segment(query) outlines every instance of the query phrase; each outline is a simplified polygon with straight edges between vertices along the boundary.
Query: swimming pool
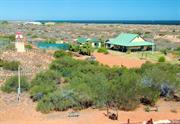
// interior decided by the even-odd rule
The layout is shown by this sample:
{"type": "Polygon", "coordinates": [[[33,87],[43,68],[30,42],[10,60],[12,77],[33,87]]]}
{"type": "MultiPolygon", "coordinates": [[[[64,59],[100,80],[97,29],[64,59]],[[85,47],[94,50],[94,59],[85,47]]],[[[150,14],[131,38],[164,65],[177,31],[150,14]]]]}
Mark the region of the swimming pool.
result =
{"type": "Polygon", "coordinates": [[[38,44],[37,42],[37,47],[41,49],[46,49],[59,50],[68,50],[69,48],[69,44],[64,44],[66,43],[60,44],[53,44],[41,42],[39,42],[38,44]]]}

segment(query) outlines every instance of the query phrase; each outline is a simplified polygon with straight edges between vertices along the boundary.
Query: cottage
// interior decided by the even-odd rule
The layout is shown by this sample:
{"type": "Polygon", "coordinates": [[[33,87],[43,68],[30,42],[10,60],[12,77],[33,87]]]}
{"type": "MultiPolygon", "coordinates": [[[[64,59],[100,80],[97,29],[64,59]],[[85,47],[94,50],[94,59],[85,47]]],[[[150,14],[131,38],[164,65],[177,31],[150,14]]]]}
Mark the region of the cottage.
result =
{"type": "Polygon", "coordinates": [[[109,39],[106,43],[106,47],[113,49],[119,50],[125,52],[130,49],[131,50],[138,51],[151,50],[153,51],[155,47],[155,44],[154,43],[149,41],[145,41],[140,35],[136,34],[121,33],[120,35],[115,38],[111,39],[109,39]]]}
{"type": "Polygon", "coordinates": [[[100,40],[99,40],[96,38],[83,38],[79,37],[81,38],[76,39],[76,42],[81,45],[88,43],[89,43],[93,46],[92,47],[96,48],[100,48],[101,47],[101,43],[100,40]]]}

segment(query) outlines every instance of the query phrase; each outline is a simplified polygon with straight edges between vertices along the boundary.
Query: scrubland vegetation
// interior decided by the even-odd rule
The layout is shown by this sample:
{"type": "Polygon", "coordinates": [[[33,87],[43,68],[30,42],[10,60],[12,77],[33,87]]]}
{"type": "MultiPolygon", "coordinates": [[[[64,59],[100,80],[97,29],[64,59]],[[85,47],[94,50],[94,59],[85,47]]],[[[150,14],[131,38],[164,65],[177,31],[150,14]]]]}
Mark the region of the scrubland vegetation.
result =
{"type": "Polygon", "coordinates": [[[20,64],[20,62],[16,61],[11,61],[1,60],[0,58],[0,67],[1,67],[6,70],[9,70],[14,71],[18,70],[18,68],[20,64]]]}
{"type": "MultiPolygon", "coordinates": [[[[17,92],[18,86],[18,78],[19,77],[15,76],[10,78],[6,81],[6,84],[1,87],[2,91],[9,93],[13,92],[17,92]]],[[[25,91],[29,90],[30,86],[30,84],[28,82],[26,77],[21,77],[21,90],[22,92],[25,91]]]]}
{"type": "Polygon", "coordinates": [[[108,49],[104,47],[100,47],[102,48],[99,48],[97,52],[101,53],[108,54],[108,49]]]}
{"type": "MultiPolygon", "coordinates": [[[[170,100],[179,100],[180,94],[180,65],[173,65],[165,63],[160,63],[156,64],[148,63],[144,64],[140,69],[131,69],[115,67],[111,68],[106,66],[104,66],[95,61],[87,61],[76,60],[71,57],[71,54],[61,51],[57,51],[54,55],[55,59],[50,65],[48,70],[37,74],[35,78],[31,81],[30,86],[25,83],[23,86],[25,90],[24,91],[28,90],[33,101],[37,102],[37,110],[46,113],[53,111],[62,111],[66,110],[70,108],[77,109],[82,109],[90,107],[100,108],[109,106],[110,107],[116,107],[122,110],[132,110],[138,107],[140,103],[153,106],[160,97],[170,100]]],[[[8,92],[16,91],[17,86],[12,82],[17,81],[15,76],[13,79],[8,80],[2,87],[3,91],[8,92]]]]}
{"type": "Polygon", "coordinates": [[[70,49],[69,50],[73,52],[78,52],[79,54],[86,55],[90,56],[91,54],[94,50],[90,44],[86,44],[82,45],[70,45],[70,49]]]}

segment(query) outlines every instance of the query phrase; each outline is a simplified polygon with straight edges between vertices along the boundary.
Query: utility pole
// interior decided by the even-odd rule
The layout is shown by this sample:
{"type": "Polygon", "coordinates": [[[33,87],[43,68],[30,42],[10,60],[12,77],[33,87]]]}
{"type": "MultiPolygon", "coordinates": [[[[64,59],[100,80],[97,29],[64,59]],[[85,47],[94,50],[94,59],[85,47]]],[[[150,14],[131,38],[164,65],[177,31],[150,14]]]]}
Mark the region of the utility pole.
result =
{"type": "Polygon", "coordinates": [[[19,102],[20,100],[21,89],[21,85],[20,74],[20,66],[19,64],[18,71],[18,90],[17,88],[18,92],[18,97],[17,98],[19,102]]]}

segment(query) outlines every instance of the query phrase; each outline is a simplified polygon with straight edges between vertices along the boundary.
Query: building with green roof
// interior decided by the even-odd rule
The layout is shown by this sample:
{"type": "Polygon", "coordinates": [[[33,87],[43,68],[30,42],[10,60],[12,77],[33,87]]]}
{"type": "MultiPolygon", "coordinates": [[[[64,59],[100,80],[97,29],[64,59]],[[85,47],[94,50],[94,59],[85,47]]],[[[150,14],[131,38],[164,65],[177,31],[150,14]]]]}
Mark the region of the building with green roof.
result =
{"type": "Polygon", "coordinates": [[[115,49],[122,51],[127,51],[129,49],[138,51],[136,50],[142,50],[140,51],[147,50],[154,50],[155,46],[155,43],[154,43],[150,41],[145,41],[141,36],[137,34],[121,33],[120,35],[115,38],[109,39],[106,43],[106,45],[108,48],[115,49]]]}
{"type": "Polygon", "coordinates": [[[76,42],[81,45],[88,43],[89,43],[93,46],[91,47],[100,48],[101,47],[101,43],[100,40],[99,40],[96,38],[84,38],[80,37],[76,39],[76,42]]]}

